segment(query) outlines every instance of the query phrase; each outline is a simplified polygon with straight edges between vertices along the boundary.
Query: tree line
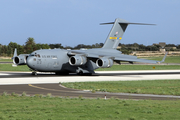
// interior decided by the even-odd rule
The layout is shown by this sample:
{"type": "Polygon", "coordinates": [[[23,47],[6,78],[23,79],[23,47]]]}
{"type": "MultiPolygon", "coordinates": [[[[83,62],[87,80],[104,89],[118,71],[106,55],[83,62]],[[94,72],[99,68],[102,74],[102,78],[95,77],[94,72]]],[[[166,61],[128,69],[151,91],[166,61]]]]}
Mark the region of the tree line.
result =
{"type": "MultiPolygon", "coordinates": [[[[35,42],[34,38],[29,37],[25,43],[24,45],[20,45],[14,42],[11,42],[7,45],[1,45],[0,43],[0,56],[8,57],[12,57],[14,52],[14,49],[17,48],[18,55],[19,54],[29,54],[34,51],[36,50],[43,49],[53,49],[57,48],[66,49],[79,49],[84,48],[88,49],[93,48],[100,48],[105,44],[101,43],[97,43],[92,45],[88,45],[80,44],[74,47],[68,46],[61,46],[63,45],[59,43],[57,44],[40,44],[35,43],[35,42]]],[[[159,45],[152,45],[146,46],[142,44],[132,43],[134,44],[123,44],[119,43],[120,48],[117,49],[123,52],[121,53],[129,54],[133,51],[159,51],[159,50],[161,46],[159,45]]],[[[180,45],[168,44],[167,43],[166,47],[175,47],[180,50],[180,45]]]]}

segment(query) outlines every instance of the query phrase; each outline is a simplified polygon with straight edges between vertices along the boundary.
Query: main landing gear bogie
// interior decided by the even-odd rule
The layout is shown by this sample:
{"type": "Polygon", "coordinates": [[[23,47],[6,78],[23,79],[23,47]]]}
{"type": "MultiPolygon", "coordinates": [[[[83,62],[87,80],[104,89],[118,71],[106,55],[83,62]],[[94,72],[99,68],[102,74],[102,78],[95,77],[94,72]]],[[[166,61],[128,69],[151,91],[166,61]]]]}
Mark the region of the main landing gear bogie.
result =
{"type": "Polygon", "coordinates": [[[31,72],[33,73],[31,74],[36,76],[37,74],[37,72],[33,71],[35,72],[31,72]]]}
{"type": "Polygon", "coordinates": [[[55,72],[56,75],[69,75],[69,72],[55,72]]]}
{"type": "Polygon", "coordinates": [[[93,74],[91,73],[83,73],[83,71],[79,71],[77,74],[77,75],[84,76],[91,76],[93,74]]]}

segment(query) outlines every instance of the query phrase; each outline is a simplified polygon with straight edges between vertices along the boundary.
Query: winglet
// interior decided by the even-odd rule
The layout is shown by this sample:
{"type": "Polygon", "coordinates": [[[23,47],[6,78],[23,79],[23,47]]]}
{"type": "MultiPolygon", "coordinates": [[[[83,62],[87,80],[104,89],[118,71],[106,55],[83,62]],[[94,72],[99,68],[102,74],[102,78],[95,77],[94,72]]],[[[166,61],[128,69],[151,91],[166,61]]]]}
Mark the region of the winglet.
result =
{"type": "Polygon", "coordinates": [[[17,56],[17,49],[15,48],[13,57],[12,58],[12,59],[17,56]]]}
{"type": "Polygon", "coordinates": [[[168,53],[167,51],[165,55],[162,60],[163,61],[159,61],[159,63],[160,63],[164,62],[168,53]]]}

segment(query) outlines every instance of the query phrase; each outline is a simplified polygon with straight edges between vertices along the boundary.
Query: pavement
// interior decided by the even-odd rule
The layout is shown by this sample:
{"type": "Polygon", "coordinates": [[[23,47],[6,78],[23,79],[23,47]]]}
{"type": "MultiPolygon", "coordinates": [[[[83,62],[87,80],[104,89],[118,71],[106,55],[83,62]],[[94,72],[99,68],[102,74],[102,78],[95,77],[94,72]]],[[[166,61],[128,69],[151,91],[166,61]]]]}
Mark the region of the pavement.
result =
{"type": "Polygon", "coordinates": [[[37,77],[30,74],[32,73],[28,72],[0,72],[0,85],[17,84],[39,84],[50,83],[69,82],[76,82],[99,81],[124,81],[143,80],[157,80],[176,79],[180,79],[180,70],[140,70],[138,71],[96,71],[96,74],[95,74],[91,76],[79,76],[75,74],[71,74],[67,76],[58,76],[53,73],[38,73],[37,77]]]}
{"type": "Polygon", "coordinates": [[[81,96],[87,98],[105,98],[105,94],[107,99],[113,97],[123,99],[137,99],[135,100],[141,99],[162,100],[175,100],[180,99],[180,96],[163,95],[141,94],[118,93],[99,92],[93,93],[90,91],[84,91],[71,89],[63,87],[59,82],[85,82],[90,81],[94,82],[99,81],[125,81],[146,80],[164,80],[169,79],[171,80],[176,79],[180,79],[180,70],[155,70],[149,71],[145,70],[147,71],[97,71],[95,75],[89,76],[79,76],[75,74],[71,74],[67,76],[58,76],[52,73],[40,73],[36,76],[30,74],[32,73],[28,72],[0,72],[0,95],[4,92],[8,92],[9,94],[13,92],[18,93],[16,94],[21,94],[25,92],[29,95],[41,94],[46,95],[50,93],[54,96],[72,97],[76,97],[81,96]]]}

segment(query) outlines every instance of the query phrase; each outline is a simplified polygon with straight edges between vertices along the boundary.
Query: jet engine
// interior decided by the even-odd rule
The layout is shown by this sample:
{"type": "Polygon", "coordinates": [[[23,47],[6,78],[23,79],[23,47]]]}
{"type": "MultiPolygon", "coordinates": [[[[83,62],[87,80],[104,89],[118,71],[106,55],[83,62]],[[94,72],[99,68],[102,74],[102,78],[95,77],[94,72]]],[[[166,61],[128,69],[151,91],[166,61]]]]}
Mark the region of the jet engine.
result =
{"type": "Polygon", "coordinates": [[[97,60],[96,63],[97,66],[103,68],[107,68],[112,66],[113,64],[113,60],[111,59],[105,58],[101,58],[97,60]]]}
{"type": "Polygon", "coordinates": [[[28,57],[27,55],[20,55],[13,58],[13,63],[16,65],[26,65],[26,61],[28,57]]]}
{"type": "Polygon", "coordinates": [[[73,66],[75,65],[78,66],[83,65],[87,62],[87,58],[84,56],[77,55],[70,57],[69,60],[70,65],[74,65],[73,66]]]}

